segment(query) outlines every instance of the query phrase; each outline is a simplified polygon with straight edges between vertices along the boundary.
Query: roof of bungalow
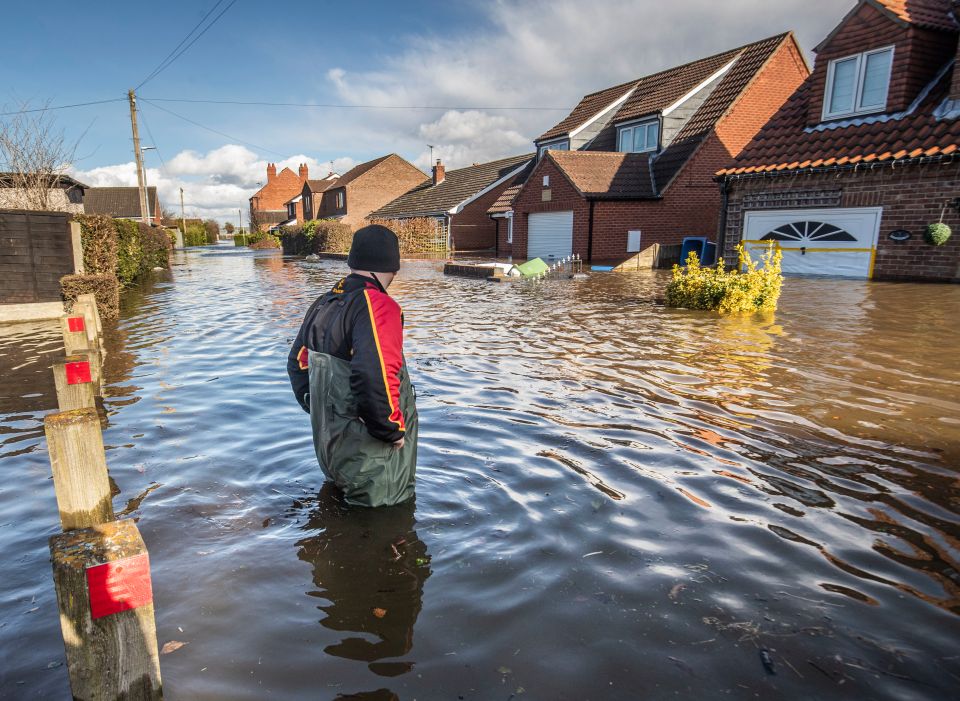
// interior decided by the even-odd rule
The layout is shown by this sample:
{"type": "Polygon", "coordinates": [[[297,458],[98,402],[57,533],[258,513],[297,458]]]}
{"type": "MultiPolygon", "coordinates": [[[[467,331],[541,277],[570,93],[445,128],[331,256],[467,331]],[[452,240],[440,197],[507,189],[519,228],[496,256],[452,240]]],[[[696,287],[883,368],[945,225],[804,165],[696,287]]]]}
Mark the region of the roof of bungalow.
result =
{"type": "MultiPolygon", "coordinates": [[[[99,214],[108,216],[113,218],[140,217],[141,213],[139,193],[139,187],[97,187],[85,189],[84,198],[84,211],[88,214],[99,214]]],[[[157,201],[157,188],[151,185],[147,190],[148,201],[152,215],[158,216],[160,212],[153,212],[154,205],[157,201]]]]}
{"type": "Polygon", "coordinates": [[[390,218],[435,215],[445,213],[454,213],[471,201],[510,178],[515,177],[533,161],[534,154],[525,154],[448,171],[443,180],[435,186],[431,177],[372,214],[372,218],[390,218]]]}
{"type": "MultiPolygon", "coordinates": [[[[68,188],[75,187],[85,190],[90,189],[90,186],[79,181],[69,175],[63,174],[54,175],[50,173],[51,177],[56,178],[58,185],[64,185],[68,188]]],[[[0,172],[0,187],[17,187],[21,174],[13,172],[0,172]]]]}

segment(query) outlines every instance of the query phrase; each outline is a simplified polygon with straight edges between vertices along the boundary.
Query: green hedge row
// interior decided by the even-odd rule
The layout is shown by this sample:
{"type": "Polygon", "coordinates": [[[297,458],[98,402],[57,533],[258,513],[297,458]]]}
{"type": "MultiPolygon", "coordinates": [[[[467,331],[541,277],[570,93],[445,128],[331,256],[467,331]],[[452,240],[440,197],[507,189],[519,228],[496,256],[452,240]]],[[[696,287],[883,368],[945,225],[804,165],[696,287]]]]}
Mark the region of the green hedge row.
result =
{"type": "Polygon", "coordinates": [[[337,220],[324,219],[307,221],[302,226],[292,227],[284,227],[280,237],[280,243],[284,253],[294,255],[305,255],[322,252],[348,252],[352,241],[353,231],[350,226],[337,220]]]}

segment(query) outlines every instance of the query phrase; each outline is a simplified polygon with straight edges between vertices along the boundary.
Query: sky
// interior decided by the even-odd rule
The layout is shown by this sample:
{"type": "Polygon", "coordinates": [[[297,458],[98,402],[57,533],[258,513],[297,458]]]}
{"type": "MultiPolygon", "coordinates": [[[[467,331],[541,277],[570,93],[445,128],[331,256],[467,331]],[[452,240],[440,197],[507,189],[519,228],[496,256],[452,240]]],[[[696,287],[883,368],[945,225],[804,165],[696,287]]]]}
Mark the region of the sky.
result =
{"type": "Polygon", "coordinates": [[[581,95],[792,29],[812,63],[812,49],[855,4],[854,0],[490,0],[378,2],[203,0],[150,3],[105,1],[24,3],[4,1],[5,59],[0,65],[0,111],[105,100],[114,102],[45,112],[77,147],[72,173],[91,186],[136,185],[127,90],[137,88],[141,145],[157,147],[144,153],[149,185],[158,185],[164,209],[179,210],[179,188],[184,187],[187,215],[233,222],[263,181],[267,162],[294,168],[305,161],[313,178],[392,152],[428,171],[431,146],[449,169],[532,151],[534,138],[562,119],[581,95]],[[207,14],[200,38],[158,73],[149,77],[207,14]],[[312,106],[220,104],[196,101],[296,103],[312,106]]]}

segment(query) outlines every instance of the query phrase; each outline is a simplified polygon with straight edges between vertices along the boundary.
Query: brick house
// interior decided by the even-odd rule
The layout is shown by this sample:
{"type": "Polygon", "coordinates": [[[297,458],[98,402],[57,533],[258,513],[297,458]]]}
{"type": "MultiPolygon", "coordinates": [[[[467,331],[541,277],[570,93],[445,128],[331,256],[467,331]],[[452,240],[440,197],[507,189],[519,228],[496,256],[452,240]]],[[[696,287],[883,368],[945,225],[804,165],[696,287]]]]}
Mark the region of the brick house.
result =
{"type": "MultiPolygon", "coordinates": [[[[330,184],[320,194],[318,207],[316,196],[311,196],[314,218],[330,218],[337,219],[353,227],[360,225],[370,214],[422,182],[425,177],[424,173],[395,153],[357,165],[330,184]]],[[[304,188],[305,212],[307,211],[306,192],[304,188]]]]}
{"type": "Polygon", "coordinates": [[[960,78],[958,44],[960,3],[947,0],[861,0],[818,47],[814,72],[732,163],[717,174],[727,201],[720,232],[728,257],[742,240],[750,250],[773,240],[783,249],[785,273],[827,274],[876,279],[960,280],[960,78]],[[933,247],[924,241],[925,226],[941,220],[954,230],[947,244],[933,247]]]}
{"type": "MultiPolygon", "coordinates": [[[[139,187],[95,187],[86,189],[83,200],[84,212],[88,214],[100,214],[116,219],[128,219],[142,222],[139,187]]],[[[147,188],[148,217],[150,225],[160,225],[162,217],[162,209],[156,187],[151,186],[147,188]]]]}
{"type": "Polygon", "coordinates": [[[489,214],[509,220],[501,230],[497,249],[516,258],[560,257],[576,253],[588,261],[650,266],[655,263],[661,245],[679,244],[687,236],[715,237],[721,199],[713,178],[718,169],[735,157],[810,73],[792,33],[785,33],[585,96],[565,119],[537,139],[538,162],[511,202],[496,201],[489,214]]]}
{"type": "Polygon", "coordinates": [[[302,223],[309,220],[320,218],[320,212],[323,193],[337,182],[340,176],[330,171],[325,178],[305,181],[299,194],[287,203],[288,209],[287,218],[295,217],[298,222],[302,223]]]}
{"type": "Polygon", "coordinates": [[[447,171],[439,158],[432,169],[432,176],[370,215],[375,219],[399,219],[419,217],[435,218],[439,229],[447,234],[448,247],[461,251],[495,250],[497,238],[497,222],[488,215],[488,210],[515,178],[532,163],[534,154],[526,154],[447,171]]]}
{"type": "Polygon", "coordinates": [[[267,227],[282,223],[287,217],[287,202],[301,191],[303,185],[308,179],[308,166],[304,164],[299,164],[299,172],[295,173],[289,168],[285,168],[278,173],[274,163],[268,163],[266,168],[267,182],[249,199],[251,228],[258,230],[262,227],[267,227]]]}

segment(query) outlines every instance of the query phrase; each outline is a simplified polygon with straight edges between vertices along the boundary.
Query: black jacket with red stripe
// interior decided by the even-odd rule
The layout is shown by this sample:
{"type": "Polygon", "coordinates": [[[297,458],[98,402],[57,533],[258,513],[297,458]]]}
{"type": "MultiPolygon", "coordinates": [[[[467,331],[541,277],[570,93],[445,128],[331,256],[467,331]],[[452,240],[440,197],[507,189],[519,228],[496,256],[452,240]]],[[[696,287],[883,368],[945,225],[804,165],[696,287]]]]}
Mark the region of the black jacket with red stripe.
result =
{"type": "Polygon", "coordinates": [[[404,362],[402,351],[403,319],[400,307],[374,279],[351,273],[311,305],[289,353],[287,367],[294,393],[302,408],[309,413],[308,349],[337,357],[351,363],[351,390],[357,399],[359,414],[372,437],[387,442],[394,442],[403,437],[406,428],[400,404],[400,371],[404,362]]]}

